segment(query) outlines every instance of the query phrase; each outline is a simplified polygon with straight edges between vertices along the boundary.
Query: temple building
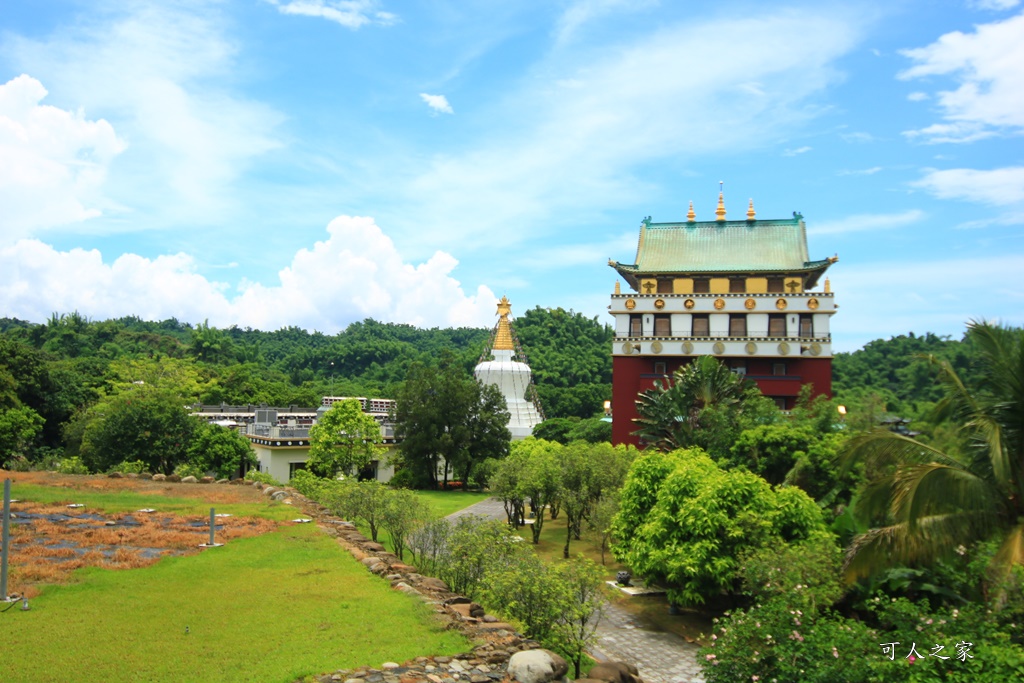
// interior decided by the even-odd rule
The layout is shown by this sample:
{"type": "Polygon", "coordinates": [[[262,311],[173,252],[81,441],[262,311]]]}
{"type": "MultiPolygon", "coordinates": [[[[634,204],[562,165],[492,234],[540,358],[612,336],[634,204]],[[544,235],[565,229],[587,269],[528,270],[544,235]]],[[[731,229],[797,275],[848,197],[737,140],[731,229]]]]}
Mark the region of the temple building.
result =
{"type": "Polygon", "coordinates": [[[532,374],[515,336],[510,317],[512,305],[504,295],[496,307],[499,318],[488,346],[474,372],[476,379],[482,383],[496,385],[504,397],[510,414],[509,428],[513,440],[523,439],[531,435],[534,427],[541,422],[543,418],[535,388],[532,384],[532,374]]]}
{"type": "Polygon", "coordinates": [[[613,348],[613,443],[638,443],[633,418],[637,417],[635,402],[638,394],[670,379],[673,373],[699,355],[716,355],[734,371],[754,381],[764,395],[773,399],[781,409],[792,409],[803,385],[810,384],[814,395],[831,395],[831,356],[830,318],[837,310],[827,277],[819,291],[815,291],[828,268],[838,257],[809,261],[804,218],[798,213],[787,219],[758,220],[751,200],[744,220],[727,220],[721,191],[714,221],[697,221],[692,201],[685,222],[653,223],[648,216],[640,226],[637,254],[633,263],[609,262],[632,291],[623,294],[617,280],[609,309],[616,321],[613,348]]]}

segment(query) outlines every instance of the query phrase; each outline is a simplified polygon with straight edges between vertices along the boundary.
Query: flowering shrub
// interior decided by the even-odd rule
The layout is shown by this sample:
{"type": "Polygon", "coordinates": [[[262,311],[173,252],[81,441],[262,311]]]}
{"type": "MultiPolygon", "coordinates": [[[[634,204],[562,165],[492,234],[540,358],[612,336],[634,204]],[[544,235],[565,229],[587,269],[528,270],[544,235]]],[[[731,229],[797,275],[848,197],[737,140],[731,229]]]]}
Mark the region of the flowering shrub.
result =
{"type": "Polygon", "coordinates": [[[439,488],[446,490],[459,490],[463,489],[463,482],[461,481],[452,480],[447,482],[447,487],[445,488],[445,482],[439,482],[439,488]]]}

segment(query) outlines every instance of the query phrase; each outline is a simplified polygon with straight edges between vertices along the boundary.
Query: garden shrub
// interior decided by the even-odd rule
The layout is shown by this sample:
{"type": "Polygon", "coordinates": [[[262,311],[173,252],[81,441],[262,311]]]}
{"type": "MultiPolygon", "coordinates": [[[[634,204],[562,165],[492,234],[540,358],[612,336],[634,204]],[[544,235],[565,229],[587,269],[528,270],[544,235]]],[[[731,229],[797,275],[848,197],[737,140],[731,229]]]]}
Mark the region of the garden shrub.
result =
{"type": "Polygon", "coordinates": [[[89,472],[88,468],[80,457],[72,457],[60,460],[57,467],[57,471],[62,474],[88,474],[89,472]]]}
{"type": "Polygon", "coordinates": [[[250,470],[245,473],[244,479],[257,483],[261,483],[267,485],[280,486],[281,484],[268,473],[260,472],[256,470],[250,470]]]}
{"type": "Polygon", "coordinates": [[[140,460],[135,461],[123,461],[114,467],[111,471],[126,474],[132,473],[139,474],[146,471],[147,464],[140,460]]]}
{"type": "Polygon", "coordinates": [[[183,478],[188,476],[192,476],[199,479],[207,475],[205,471],[198,465],[191,462],[185,462],[177,465],[174,469],[174,474],[183,478]]]}

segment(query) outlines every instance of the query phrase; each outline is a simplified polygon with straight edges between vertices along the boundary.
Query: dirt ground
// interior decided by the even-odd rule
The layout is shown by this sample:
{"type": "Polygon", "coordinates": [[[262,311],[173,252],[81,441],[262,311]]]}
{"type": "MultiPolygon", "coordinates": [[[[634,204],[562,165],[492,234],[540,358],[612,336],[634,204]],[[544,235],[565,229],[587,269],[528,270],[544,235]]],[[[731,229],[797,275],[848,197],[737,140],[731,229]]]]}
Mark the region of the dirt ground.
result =
{"type": "MultiPolygon", "coordinates": [[[[66,503],[49,504],[21,501],[11,504],[9,575],[8,593],[31,598],[38,594],[41,585],[68,582],[76,569],[91,566],[117,570],[144,567],[168,555],[185,555],[200,552],[200,544],[209,541],[209,516],[186,516],[157,511],[140,511],[110,514],[86,507],[72,507],[66,503]]],[[[207,485],[170,483],[136,479],[112,479],[101,476],[71,476],[39,472],[3,472],[0,477],[14,481],[68,489],[68,500],[75,499],[74,491],[111,492],[132,491],[143,495],[194,498],[215,507],[219,504],[265,502],[266,498],[253,486],[207,485]]],[[[218,543],[274,531],[278,523],[266,519],[249,517],[217,516],[214,538],[218,543]]]]}

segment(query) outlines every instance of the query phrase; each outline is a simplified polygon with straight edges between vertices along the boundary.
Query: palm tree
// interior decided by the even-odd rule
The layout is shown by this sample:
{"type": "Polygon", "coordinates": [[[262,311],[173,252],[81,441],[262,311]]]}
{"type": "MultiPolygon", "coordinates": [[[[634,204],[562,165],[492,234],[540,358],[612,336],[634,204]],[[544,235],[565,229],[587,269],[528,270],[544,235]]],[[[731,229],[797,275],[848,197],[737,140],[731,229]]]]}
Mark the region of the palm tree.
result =
{"type": "Polygon", "coordinates": [[[700,416],[705,409],[716,406],[721,407],[739,406],[747,387],[745,379],[733,372],[713,356],[699,356],[694,361],[675,372],[671,386],[663,388],[659,382],[653,389],[640,393],[636,402],[638,417],[633,420],[639,426],[635,434],[656,448],[667,451],[686,447],[694,443],[694,434],[700,425],[700,416]]]}
{"type": "Polygon", "coordinates": [[[992,579],[1004,578],[1014,565],[1024,565],[1024,330],[971,321],[967,335],[977,349],[979,380],[968,388],[947,361],[930,360],[939,367],[938,380],[947,392],[937,411],[960,425],[971,445],[962,453],[946,453],[908,437],[881,428],[851,440],[840,459],[846,468],[859,461],[865,464],[870,481],[860,496],[856,511],[862,518],[880,524],[855,538],[847,552],[846,573],[850,581],[896,563],[929,562],[958,547],[983,539],[997,539],[1000,544],[990,566],[992,579]]]}

